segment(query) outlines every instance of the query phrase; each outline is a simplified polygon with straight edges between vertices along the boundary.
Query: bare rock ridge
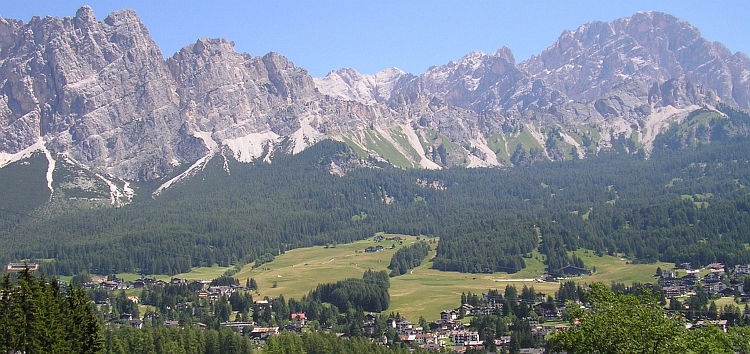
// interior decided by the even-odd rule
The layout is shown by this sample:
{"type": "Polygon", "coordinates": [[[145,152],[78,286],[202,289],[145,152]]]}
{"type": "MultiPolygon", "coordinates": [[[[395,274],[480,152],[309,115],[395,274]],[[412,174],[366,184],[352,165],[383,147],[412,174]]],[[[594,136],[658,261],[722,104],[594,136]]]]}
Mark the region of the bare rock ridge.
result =
{"type": "Polygon", "coordinates": [[[257,57],[236,52],[229,40],[201,38],[166,59],[133,10],[116,11],[98,22],[91,7],[81,7],[73,18],[34,17],[28,22],[0,18],[0,168],[34,150],[43,150],[53,158],[64,158],[96,173],[127,180],[154,180],[172,174],[179,164],[188,166],[186,174],[218,155],[244,162],[272,159],[275,150],[297,153],[322,139],[331,138],[346,142],[366,158],[384,159],[400,167],[435,168],[451,167],[514,166],[538,159],[559,160],[593,154],[613,147],[624,135],[639,143],[627,149],[650,151],[656,136],[700,106],[712,106],[720,102],[739,109],[750,109],[750,58],[739,52],[733,54],[721,44],[706,41],[695,27],[670,15],[648,11],[608,23],[596,21],[562,33],[558,40],[539,55],[518,63],[509,48],[503,47],[492,54],[475,52],[415,76],[392,67],[373,75],[363,75],[352,69],[340,69],[316,79],[276,52],[257,57]]]}

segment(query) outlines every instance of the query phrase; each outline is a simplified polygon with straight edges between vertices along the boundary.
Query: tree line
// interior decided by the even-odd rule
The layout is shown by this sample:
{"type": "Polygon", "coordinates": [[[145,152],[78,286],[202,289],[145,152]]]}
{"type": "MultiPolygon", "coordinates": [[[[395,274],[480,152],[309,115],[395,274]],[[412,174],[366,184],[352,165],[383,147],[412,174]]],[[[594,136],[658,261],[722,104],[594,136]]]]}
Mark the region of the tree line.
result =
{"type": "MultiPolygon", "coordinates": [[[[524,256],[540,246],[551,273],[565,265],[581,265],[580,260],[567,254],[577,248],[588,248],[599,254],[620,254],[643,263],[656,260],[705,264],[717,261],[729,264],[750,263],[750,251],[741,245],[750,243],[750,199],[746,186],[750,185],[750,141],[728,138],[719,143],[676,150],[659,144],[649,158],[608,152],[583,160],[553,163],[544,161],[509,170],[489,169],[403,170],[392,168],[352,169],[344,176],[333,176],[326,169],[332,158],[344,159],[355,154],[342,143],[324,141],[294,156],[280,155],[271,163],[231,164],[232,174],[223,171],[223,161],[214,160],[195,177],[168,190],[155,200],[145,198],[119,209],[67,209],[61,213],[30,217],[2,212],[0,262],[24,259],[46,260],[41,268],[49,274],[72,275],[85,271],[104,274],[127,272],[147,274],[177,274],[196,266],[260,264],[293,248],[350,242],[367,238],[379,232],[441,237],[433,264],[436,269],[465,272],[515,272],[525,267],[524,256]]],[[[748,118],[735,112],[736,119],[748,118]]]]}
{"type": "Polygon", "coordinates": [[[421,241],[411,245],[407,246],[400,249],[394,253],[388,266],[388,269],[391,269],[389,276],[393,277],[405,274],[410,270],[420,266],[431,250],[431,248],[426,241],[421,241]]]}

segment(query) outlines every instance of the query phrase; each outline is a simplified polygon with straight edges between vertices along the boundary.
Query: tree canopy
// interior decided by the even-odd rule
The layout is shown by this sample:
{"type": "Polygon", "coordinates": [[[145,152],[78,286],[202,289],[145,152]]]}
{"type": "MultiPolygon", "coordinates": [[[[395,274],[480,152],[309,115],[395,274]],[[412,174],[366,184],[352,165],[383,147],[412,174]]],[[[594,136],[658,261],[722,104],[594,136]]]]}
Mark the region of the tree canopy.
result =
{"type": "Polygon", "coordinates": [[[590,307],[584,308],[572,301],[568,300],[568,307],[571,312],[571,328],[553,333],[549,338],[553,345],[553,352],[618,354],[623,353],[652,353],[747,353],[748,346],[746,336],[748,331],[746,327],[732,329],[727,333],[712,325],[691,330],[686,329],[685,323],[681,317],[665,310],[657,298],[644,291],[641,295],[615,293],[602,283],[595,283],[590,286],[590,290],[584,293],[590,307]]]}

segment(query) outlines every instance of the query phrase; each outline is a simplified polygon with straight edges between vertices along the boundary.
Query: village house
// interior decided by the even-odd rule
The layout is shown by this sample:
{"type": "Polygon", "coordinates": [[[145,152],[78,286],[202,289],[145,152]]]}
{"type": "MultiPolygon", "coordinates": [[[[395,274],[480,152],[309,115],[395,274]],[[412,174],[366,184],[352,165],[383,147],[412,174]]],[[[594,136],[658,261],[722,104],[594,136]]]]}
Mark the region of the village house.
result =
{"type": "Polygon", "coordinates": [[[250,332],[249,337],[252,339],[261,340],[265,340],[271,335],[275,336],[279,335],[279,327],[256,327],[250,332]]]}
{"type": "Polygon", "coordinates": [[[723,277],[723,273],[721,273],[715,272],[717,273],[711,272],[713,273],[706,274],[702,281],[705,283],[716,283],[721,282],[721,281],[723,277]]]}
{"type": "Polygon", "coordinates": [[[134,319],[132,320],[128,320],[124,323],[132,327],[137,329],[141,329],[143,325],[143,321],[139,319],[134,319]]]}
{"type": "Polygon", "coordinates": [[[379,246],[371,246],[367,247],[364,251],[366,253],[373,253],[381,251],[384,249],[383,246],[377,245],[379,246]]]}
{"type": "Polygon", "coordinates": [[[474,331],[469,331],[461,330],[452,332],[450,336],[452,340],[455,345],[464,345],[470,342],[475,341],[479,341],[479,333],[474,331]]]}
{"type": "Polygon", "coordinates": [[[399,339],[400,341],[410,345],[415,344],[422,346],[428,343],[435,343],[435,336],[431,333],[425,333],[427,334],[421,333],[423,334],[409,334],[399,335],[399,339]]]}
{"type": "Polygon", "coordinates": [[[411,322],[404,319],[400,319],[402,320],[397,320],[395,323],[395,327],[398,334],[405,334],[413,329],[413,325],[411,322]]]}
{"type": "Polygon", "coordinates": [[[721,263],[712,263],[705,266],[706,269],[717,270],[725,271],[724,270],[725,266],[721,263]]]}
{"type": "Polygon", "coordinates": [[[566,276],[576,276],[587,275],[591,275],[591,271],[587,269],[569,265],[567,266],[560,268],[560,272],[566,276]]]}
{"type": "Polygon", "coordinates": [[[495,313],[495,309],[494,309],[490,307],[476,307],[471,309],[469,313],[470,313],[471,316],[478,316],[482,315],[486,316],[495,313]]]}
{"type": "Polygon", "coordinates": [[[668,270],[664,270],[662,273],[661,278],[672,279],[674,279],[678,278],[678,275],[676,270],[674,269],[670,269],[668,270]]]}
{"type": "Polygon", "coordinates": [[[495,292],[489,293],[490,292],[486,292],[482,294],[482,301],[487,304],[490,308],[495,308],[500,307],[500,310],[502,310],[503,303],[502,302],[502,297],[500,293],[499,292],[495,292]]]}
{"type": "Polygon", "coordinates": [[[526,321],[532,329],[538,326],[539,323],[537,318],[533,317],[526,317],[522,319],[522,320],[526,321]]]}
{"type": "Polygon", "coordinates": [[[717,293],[721,291],[725,285],[719,282],[714,282],[712,283],[705,283],[702,285],[702,289],[705,293],[709,294],[713,293],[717,293]]]}
{"type": "Polygon", "coordinates": [[[305,321],[307,321],[305,313],[294,313],[290,315],[290,320],[299,326],[305,326],[307,322],[305,321]]]}
{"type": "Polygon", "coordinates": [[[445,310],[441,311],[441,320],[448,321],[456,320],[457,318],[457,312],[454,310],[445,310]]]}
{"type": "Polygon", "coordinates": [[[738,264],[740,265],[735,265],[735,266],[732,273],[733,273],[733,279],[736,280],[740,280],[738,279],[745,275],[750,274],[750,265],[746,264],[738,264]]]}
{"type": "Polygon", "coordinates": [[[236,328],[242,330],[243,330],[247,327],[254,327],[258,324],[252,321],[237,321],[235,322],[224,322],[220,323],[221,326],[231,328],[236,328]]]}
{"type": "Polygon", "coordinates": [[[179,327],[179,321],[164,321],[163,324],[164,327],[179,327]]]}
{"type": "Polygon", "coordinates": [[[681,296],[683,292],[681,287],[679,286],[668,286],[662,288],[662,292],[665,298],[669,299],[672,298],[681,296]]]}
{"type": "Polygon", "coordinates": [[[498,349],[508,349],[510,348],[511,336],[502,336],[497,339],[493,340],[495,345],[498,349]]]}
{"type": "Polygon", "coordinates": [[[443,346],[443,342],[441,341],[438,341],[434,342],[430,342],[426,343],[421,347],[427,350],[440,350],[443,346]]]}
{"type": "Polygon", "coordinates": [[[699,320],[701,321],[697,321],[694,325],[690,324],[686,325],[686,329],[691,329],[705,327],[712,325],[717,327],[721,330],[726,333],[728,330],[727,320],[699,320]]]}
{"type": "Polygon", "coordinates": [[[423,327],[415,327],[411,326],[413,327],[404,328],[401,332],[406,335],[424,334],[424,330],[423,327]]]}
{"type": "Polygon", "coordinates": [[[6,265],[5,270],[6,273],[15,273],[20,272],[24,270],[28,267],[29,271],[32,272],[38,270],[39,266],[37,263],[10,263],[6,265]]]}

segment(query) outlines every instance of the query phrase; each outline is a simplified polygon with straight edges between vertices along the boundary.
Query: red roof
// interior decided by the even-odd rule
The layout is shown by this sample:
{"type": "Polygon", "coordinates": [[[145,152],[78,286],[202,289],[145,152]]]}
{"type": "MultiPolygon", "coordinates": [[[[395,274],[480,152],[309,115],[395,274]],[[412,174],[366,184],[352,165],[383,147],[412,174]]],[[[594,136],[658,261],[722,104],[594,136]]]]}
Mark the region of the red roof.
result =
{"type": "Polygon", "coordinates": [[[306,319],[306,317],[305,313],[295,313],[290,315],[292,320],[299,319],[306,319]]]}

